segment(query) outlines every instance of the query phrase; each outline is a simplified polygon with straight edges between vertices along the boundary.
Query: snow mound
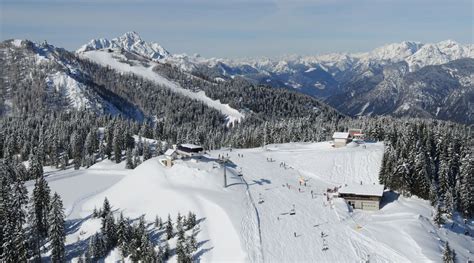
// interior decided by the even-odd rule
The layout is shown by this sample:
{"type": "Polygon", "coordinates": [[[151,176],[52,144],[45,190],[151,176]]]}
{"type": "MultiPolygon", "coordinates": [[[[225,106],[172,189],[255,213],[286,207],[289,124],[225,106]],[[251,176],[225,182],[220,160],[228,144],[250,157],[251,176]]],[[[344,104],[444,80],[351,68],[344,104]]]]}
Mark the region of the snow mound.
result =
{"type": "MultiPolygon", "coordinates": [[[[242,206],[247,200],[245,189],[242,185],[227,189],[222,188],[222,170],[213,169],[211,163],[191,162],[179,162],[171,168],[165,168],[159,162],[159,158],[153,158],[143,163],[122,180],[109,189],[91,199],[83,205],[82,209],[84,216],[91,213],[95,207],[100,207],[106,196],[113,206],[120,209],[127,216],[136,218],[144,214],[146,220],[153,221],[156,215],[166,219],[169,213],[174,220],[179,211],[183,216],[189,211],[194,212],[199,219],[203,220],[201,231],[198,236],[198,240],[207,242],[200,248],[205,252],[203,258],[207,261],[245,261],[247,256],[239,234],[246,230],[242,227],[242,221],[249,220],[246,224],[251,223],[252,218],[245,218],[245,212],[248,208],[242,206]]],[[[229,183],[239,183],[241,179],[236,176],[230,176],[229,183]]]]}
{"type": "Polygon", "coordinates": [[[358,143],[351,141],[353,142],[351,142],[346,145],[346,147],[353,148],[357,147],[360,145],[358,143]]]}

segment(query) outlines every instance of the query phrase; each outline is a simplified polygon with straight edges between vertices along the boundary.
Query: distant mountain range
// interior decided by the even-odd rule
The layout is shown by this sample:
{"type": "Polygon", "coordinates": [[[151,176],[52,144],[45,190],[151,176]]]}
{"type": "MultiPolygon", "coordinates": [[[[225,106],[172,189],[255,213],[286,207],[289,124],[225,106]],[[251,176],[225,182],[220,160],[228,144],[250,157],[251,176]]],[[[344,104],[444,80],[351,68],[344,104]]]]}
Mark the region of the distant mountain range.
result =
{"type": "Polygon", "coordinates": [[[434,43],[405,42],[389,44],[364,53],[337,53],[315,56],[291,56],[279,59],[242,59],[236,60],[213,58],[204,58],[198,55],[189,56],[185,54],[171,54],[158,44],[144,42],[136,32],[130,32],[118,38],[111,40],[93,40],[79,49],[79,53],[89,50],[119,47],[159,62],[171,64],[183,70],[198,76],[207,76],[213,79],[223,81],[240,76],[256,84],[269,85],[273,87],[296,90],[320,99],[344,113],[352,116],[369,115],[386,115],[435,118],[470,124],[474,123],[474,44],[463,45],[450,40],[434,43]]]}
{"type": "MultiPolygon", "coordinates": [[[[198,55],[172,54],[157,43],[144,41],[136,32],[128,32],[121,36],[110,40],[101,38],[92,40],[77,50],[74,54],[47,44],[36,44],[28,41],[12,40],[2,42],[2,64],[7,63],[8,67],[2,67],[4,77],[7,68],[23,66],[11,58],[13,49],[28,45],[31,55],[26,57],[40,63],[45,59],[54,59],[55,63],[68,70],[50,70],[45,77],[45,85],[49,87],[62,87],[63,93],[74,94],[72,101],[76,107],[88,107],[97,110],[108,109],[113,112],[122,112],[102,96],[94,96],[89,92],[81,92],[88,85],[73,63],[86,59],[119,72],[137,74],[149,80],[172,86],[167,80],[177,81],[169,71],[174,71],[214,83],[226,83],[237,78],[244,79],[254,84],[294,90],[317,98],[345,114],[353,116],[389,115],[443,119],[469,124],[474,124],[474,44],[462,45],[450,40],[429,44],[414,42],[403,42],[386,45],[364,53],[337,53],[314,56],[290,56],[278,59],[259,58],[255,59],[238,59],[204,58],[198,55]],[[165,65],[169,65],[165,78],[156,79],[157,71],[152,68],[166,69],[165,65]]],[[[181,95],[187,95],[202,101],[233,119],[241,118],[242,114],[228,105],[211,102],[206,97],[211,89],[204,90],[206,95],[185,94],[179,89],[181,95]]],[[[198,87],[188,87],[180,80],[181,88],[197,91],[198,87]]],[[[130,114],[142,114],[133,109],[123,109],[130,114]]],[[[8,108],[10,101],[6,100],[3,108],[8,108]]]]}

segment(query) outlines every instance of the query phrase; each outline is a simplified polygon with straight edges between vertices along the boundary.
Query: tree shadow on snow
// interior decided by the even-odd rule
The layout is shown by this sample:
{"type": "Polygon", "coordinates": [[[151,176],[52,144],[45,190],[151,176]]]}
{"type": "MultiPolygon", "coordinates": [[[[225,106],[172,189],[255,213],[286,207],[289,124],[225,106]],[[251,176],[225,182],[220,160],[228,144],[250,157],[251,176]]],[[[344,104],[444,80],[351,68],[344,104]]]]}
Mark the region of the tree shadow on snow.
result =
{"type": "Polygon", "coordinates": [[[197,243],[197,246],[199,250],[196,253],[193,257],[193,262],[200,262],[201,258],[206,252],[210,251],[215,247],[205,248],[201,248],[205,243],[209,242],[209,240],[205,240],[197,243]],[[200,248],[202,249],[199,249],[200,248]]]}
{"type": "Polygon", "coordinates": [[[252,185],[259,184],[257,185],[271,184],[271,180],[266,179],[262,178],[259,180],[252,180],[253,183],[252,183],[248,185],[252,185]]]}
{"type": "Polygon", "coordinates": [[[91,235],[91,236],[85,239],[81,239],[73,243],[69,244],[65,246],[66,256],[65,254],[66,260],[66,261],[70,261],[74,258],[81,256],[87,251],[90,240],[90,238],[94,235],[91,235]]]}
{"type": "MultiPolygon", "coordinates": [[[[79,239],[73,243],[69,244],[65,246],[66,258],[67,261],[80,256],[87,250],[89,243],[90,237],[89,237],[85,239],[79,239]]],[[[70,220],[66,220],[65,225],[65,231],[66,235],[70,235],[76,233],[80,229],[82,224],[88,220],[92,219],[93,215],[91,214],[83,218],[70,220]]]]}
{"type": "Polygon", "coordinates": [[[398,200],[399,196],[399,194],[393,191],[385,191],[383,194],[382,199],[380,205],[380,209],[382,209],[382,208],[390,203],[394,202],[394,201],[398,200]]]}
{"type": "Polygon", "coordinates": [[[78,231],[83,223],[88,220],[92,218],[92,214],[86,217],[78,219],[66,220],[65,225],[65,231],[66,235],[69,235],[74,233],[78,231]]]}

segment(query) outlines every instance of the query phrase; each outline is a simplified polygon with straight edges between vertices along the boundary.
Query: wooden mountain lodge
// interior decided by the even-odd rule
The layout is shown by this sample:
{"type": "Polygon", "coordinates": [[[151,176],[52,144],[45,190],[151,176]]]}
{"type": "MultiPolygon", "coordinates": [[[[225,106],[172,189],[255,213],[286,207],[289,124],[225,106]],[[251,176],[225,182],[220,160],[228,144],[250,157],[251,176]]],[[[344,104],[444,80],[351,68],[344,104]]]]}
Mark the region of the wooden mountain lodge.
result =
{"type": "Polygon", "coordinates": [[[343,187],[338,190],[338,195],[346,201],[348,205],[355,209],[370,210],[380,210],[380,203],[382,199],[384,190],[384,185],[375,184],[371,185],[370,184],[366,185],[361,184],[359,185],[350,185],[343,187]]]}
{"type": "Polygon", "coordinates": [[[363,141],[365,136],[363,134],[361,129],[350,129],[346,132],[334,132],[333,137],[332,135],[333,143],[333,147],[337,148],[346,146],[349,143],[353,141],[355,142],[359,142],[363,141]]]}

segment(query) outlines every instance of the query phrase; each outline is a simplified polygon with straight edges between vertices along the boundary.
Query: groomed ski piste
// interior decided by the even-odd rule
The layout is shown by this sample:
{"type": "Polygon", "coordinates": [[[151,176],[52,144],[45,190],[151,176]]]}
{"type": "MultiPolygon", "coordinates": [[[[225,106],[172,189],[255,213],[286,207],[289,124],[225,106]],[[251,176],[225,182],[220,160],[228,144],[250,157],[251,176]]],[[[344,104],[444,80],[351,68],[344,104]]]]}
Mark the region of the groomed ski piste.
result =
{"type": "MultiPolygon", "coordinates": [[[[135,219],[143,215],[151,223],[157,215],[166,220],[169,213],[174,220],[178,212],[185,215],[189,210],[197,214],[200,230],[197,238],[199,247],[194,257],[196,261],[213,262],[435,262],[441,262],[444,242],[449,241],[450,246],[455,250],[460,263],[473,258],[474,239],[463,234],[461,220],[450,221],[439,229],[431,220],[433,211],[428,202],[415,197],[407,198],[392,192],[385,191],[382,207],[379,211],[350,210],[341,198],[328,198],[325,189],[346,184],[372,184],[378,182],[378,174],[384,147],[382,143],[367,143],[365,147],[354,147],[332,148],[328,142],[316,143],[295,143],[272,145],[251,149],[223,149],[209,152],[199,160],[177,160],[171,168],[163,167],[158,156],[146,161],[133,170],[125,170],[123,161],[120,165],[107,160],[98,163],[88,169],[56,171],[47,171],[47,179],[51,188],[63,197],[67,218],[67,257],[75,262],[83,249],[87,247],[89,237],[100,230],[100,219],[93,219],[91,215],[95,207],[100,208],[106,196],[109,200],[115,213],[123,212],[125,216],[135,219]],[[227,187],[224,189],[224,169],[217,161],[222,156],[230,158],[227,167],[227,187]]],[[[121,258],[117,248],[107,256],[105,262],[115,262],[121,258]]],[[[472,234],[473,222],[469,220],[468,224],[472,234]]],[[[173,248],[176,242],[173,238],[169,244],[173,248]]]]}

